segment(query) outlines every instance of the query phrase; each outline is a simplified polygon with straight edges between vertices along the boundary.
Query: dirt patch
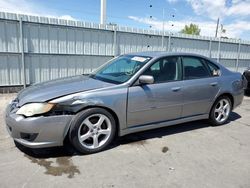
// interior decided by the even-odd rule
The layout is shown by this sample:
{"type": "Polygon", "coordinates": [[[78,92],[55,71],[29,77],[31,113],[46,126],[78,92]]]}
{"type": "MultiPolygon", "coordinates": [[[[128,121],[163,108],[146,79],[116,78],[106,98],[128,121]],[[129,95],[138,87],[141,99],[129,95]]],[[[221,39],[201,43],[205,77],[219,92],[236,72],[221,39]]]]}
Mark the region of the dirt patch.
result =
{"type": "Polygon", "coordinates": [[[35,163],[45,168],[46,169],[45,174],[51,175],[54,176],[61,176],[64,174],[69,175],[66,177],[71,178],[72,178],[76,175],[74,174],[80,174],[80,172],[78,168],[73,164],[72,159],[69,158],[71,157],[60,157],[56,158],[56,162],[51,161],[47,159],[37,159],[32,157],[25,154],[25,158],[26,157],[31,160],[32,163],[35,163]],[[56,164],[53,164],[54,163],[56,164]]]}
{"type": "Polygon", "coordinates": [[[164,146],[161,151],[163,152],[161,153],[165,153],[170,149],[168,147],[164,146]]]}

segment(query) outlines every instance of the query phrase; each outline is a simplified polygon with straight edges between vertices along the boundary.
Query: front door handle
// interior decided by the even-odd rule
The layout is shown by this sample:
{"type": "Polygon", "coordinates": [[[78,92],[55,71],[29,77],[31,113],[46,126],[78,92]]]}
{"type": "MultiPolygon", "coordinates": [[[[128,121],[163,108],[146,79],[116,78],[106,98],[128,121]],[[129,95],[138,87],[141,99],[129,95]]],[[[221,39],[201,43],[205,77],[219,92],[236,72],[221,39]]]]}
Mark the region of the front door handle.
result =
{"type": "Polygon", "coordinates": [[[218,84],[218,82],[214,82],[209,84],[212,86],[217,86],[218,84]]]}
{"type": "Polygon", "coordinates": [[[176,92],[180,90],[182,88],[180,87],[174,87],[170,89],[175,92],[176,92]]]}

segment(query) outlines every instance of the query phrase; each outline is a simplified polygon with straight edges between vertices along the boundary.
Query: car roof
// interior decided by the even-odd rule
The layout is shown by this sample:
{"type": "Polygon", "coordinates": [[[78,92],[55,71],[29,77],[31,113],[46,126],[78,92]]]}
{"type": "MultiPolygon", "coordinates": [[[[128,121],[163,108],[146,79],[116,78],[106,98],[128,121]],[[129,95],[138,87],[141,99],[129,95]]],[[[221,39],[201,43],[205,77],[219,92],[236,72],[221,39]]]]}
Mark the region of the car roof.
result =
{"type": "Polygon", "coordinates": [[[175,52],[157,51],[147,51],[143,52],[139,52],[123,54],[125,55],[142,56],[150,57],[154,59],[168,56],[190,56],[199,57],[205,59],[209,60],[208,61],[213,63],[219,67],[221,71],[225,72],[223,73],[227,73],[231,72],[230,70],[226,68],[221,64],[215,60],[206,56],[198,54],[193,53],[181,52],[175,52]]]}
{"type": "Polygon", "coordinates": [[[142,52],[128,53],[123,55],[127,55],[142,56],[146,56],[154,58],[158,58],[166,56],[171,56],[175,55],[182,56],[194,56],[196,57],[209,58],[198,54],[193,53],[179,52],[173,52],[157,51],[144,51],[146,52],[142,52]]]}

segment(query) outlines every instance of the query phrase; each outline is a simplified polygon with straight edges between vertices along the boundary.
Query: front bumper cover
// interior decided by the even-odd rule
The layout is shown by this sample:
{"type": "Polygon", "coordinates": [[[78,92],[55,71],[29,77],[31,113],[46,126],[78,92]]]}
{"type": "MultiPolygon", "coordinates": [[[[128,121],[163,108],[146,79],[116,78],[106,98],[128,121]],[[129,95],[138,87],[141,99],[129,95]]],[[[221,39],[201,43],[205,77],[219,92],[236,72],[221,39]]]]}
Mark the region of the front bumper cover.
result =
{"type": "Polygon", "coordinates": [[[11,105],[9,105],[6,110],[6,115],[5,119],[8,132],[14,140],[23,145],[30,148],[39,148],[48,147],[59,146],[63,145],[63,140],[67,133],[73,115],[62,115],[48,116],[44,116],[30,117],[26,118],[21,115],[16,114],[11,112],[11,105]],[[22,138],[22,133],[29,134],[37,134],[34,140],[30,141],[29,139],[22,138]]]}

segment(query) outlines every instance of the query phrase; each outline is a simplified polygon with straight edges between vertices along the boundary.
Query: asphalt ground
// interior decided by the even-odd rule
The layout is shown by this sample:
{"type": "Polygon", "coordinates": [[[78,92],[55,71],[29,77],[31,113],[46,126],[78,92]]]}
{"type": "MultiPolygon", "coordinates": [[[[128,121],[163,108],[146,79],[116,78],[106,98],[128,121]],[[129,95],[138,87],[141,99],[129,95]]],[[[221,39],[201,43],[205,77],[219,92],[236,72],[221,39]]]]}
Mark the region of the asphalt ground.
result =
{"type": "Polygon", "coordinates": [[[216,127],[212,127],[205,121],[197,121],[129,135],[116,140],[108,150],[96,154],[88,155],[82,155],[74,151],[70,146],[45,149],[39,149],[33,150],[20,146],[16,146],[11,138],[5,129],[4,112],[7,103],[16,95],[12,94],[0,94],[0,187],[28,187],[32,188],[45,187],[112,187],[124,187],[128,188],[139,187],[160,187],[177,188],[181,187],[198,188],[202,187],[217,188],[250,188],[250,97],[245,97],[242,105],[231,114],[229,123],[225,125],[216,127]]]}

